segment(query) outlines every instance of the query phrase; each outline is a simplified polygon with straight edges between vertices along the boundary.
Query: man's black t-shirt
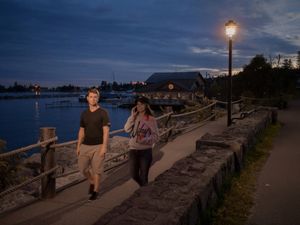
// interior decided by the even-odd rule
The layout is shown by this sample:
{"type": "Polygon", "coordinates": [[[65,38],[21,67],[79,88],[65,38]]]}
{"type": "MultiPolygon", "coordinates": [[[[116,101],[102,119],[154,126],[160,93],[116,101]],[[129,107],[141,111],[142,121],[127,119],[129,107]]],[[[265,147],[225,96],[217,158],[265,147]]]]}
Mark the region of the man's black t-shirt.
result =
{"type": "Polygon", "coordinates": [[[80,127],[84,128],[84,137],[83,144],[90,145],[95,145],[102,144],[103,142],[103,126],[110,126],[110,122],[109,117],[107,111],[99,107],[96,111],[92,112],[88,109],[83,112],[82,112],[80,120],[80,127]]]}

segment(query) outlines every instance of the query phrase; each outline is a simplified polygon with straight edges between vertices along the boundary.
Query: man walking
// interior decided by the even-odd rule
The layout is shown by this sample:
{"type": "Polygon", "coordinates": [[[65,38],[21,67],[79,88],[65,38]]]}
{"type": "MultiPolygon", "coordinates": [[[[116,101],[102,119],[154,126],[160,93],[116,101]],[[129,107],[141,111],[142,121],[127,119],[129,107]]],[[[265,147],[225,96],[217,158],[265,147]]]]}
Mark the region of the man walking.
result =
{"type": "Polygon", "coordinates": [[[99,91],[94,88],[88,91],[87,96],[87,100],[89,108],[82,112],[80,120],[80,128],[78,133],[78,137],[77,152],[79,169],[83,175],[87,178],[90,184],[89,188],[89,192],[90,196],[89,200],[96,200],[99,192],[100,186],[101,177],[103,173],[103,167],[105,154],[107,150],[108,143],[109,137],[109,130],[110,124],[109,117],[107,111],[100,107],[98,103],[100,96],[99,91]]]}

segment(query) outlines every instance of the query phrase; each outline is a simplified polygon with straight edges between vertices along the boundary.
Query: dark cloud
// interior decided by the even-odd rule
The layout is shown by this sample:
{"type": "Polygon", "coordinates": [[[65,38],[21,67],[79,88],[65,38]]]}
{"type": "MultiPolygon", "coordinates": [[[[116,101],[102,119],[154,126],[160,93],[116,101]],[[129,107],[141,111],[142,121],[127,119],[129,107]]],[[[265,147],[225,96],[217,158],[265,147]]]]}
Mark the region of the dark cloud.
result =
{"type": "Polygon", "coordinates": [[[12,80],[29,80],[27,81],[61,84],[68,82],[75,82],[79,85],[87,85],[102,79],[111,79],[113,72],[119,81],[144,80],[154,72],[163,71],[186,70],[199,69],[203,68],[223,71],[227,64],[227,41],[224,35],[224,23],[231,18],[239,22],[239,32],[234,44],[236,54],[234,60],[235,67],[241,67],[245,64],[256,54],[296,53],[300,46],[299,37],[299,14],[287,6],[297,7],[297,0],[288,0],[285,6],[278,0],[270,2],[264,0],[249,1],[219,0],[214,1],[196,0],[149,0],[145,1],[131,0],[106,1],[100,0],[81,1],[35,0],[28,1],[16,0],[1,0],[0,5],[0,70],[0,83],[6,84],[12,80]],[[278,26],[278,12],[286,18],[284,29],[278,26]],[[283,35],[288,29],[292,31],[289,36],[283,35]]]}

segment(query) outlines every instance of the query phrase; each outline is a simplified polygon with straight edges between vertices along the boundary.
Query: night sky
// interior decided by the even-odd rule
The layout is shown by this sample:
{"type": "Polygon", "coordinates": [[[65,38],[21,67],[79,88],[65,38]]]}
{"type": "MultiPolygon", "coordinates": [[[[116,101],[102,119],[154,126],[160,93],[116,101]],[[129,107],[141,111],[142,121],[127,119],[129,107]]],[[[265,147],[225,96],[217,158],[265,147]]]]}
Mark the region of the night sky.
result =
{"type": "Polygon", "coordinates": [[[0,0],[0,84],[7,86],[12,84],[16,81],[21,84],[38,83],[44,86],[53,86],[67,84],[86,86],[99,85],[102,80],[122,82],[137,81],[145,81],[153,72],[192,71],[199,70],[204,75],[208,72],[212,75],[226,72],[228,63],[228,41],[224,34],[224,24],[231,18],[239,24],[238,32],[234,40],[233,65],[234,71],[238,71],[257,54],[263,54],[268,59],[277,55],[295,60],[297,53],[300,49],[300,0],[162,0],[6,0],[0,0]]]}

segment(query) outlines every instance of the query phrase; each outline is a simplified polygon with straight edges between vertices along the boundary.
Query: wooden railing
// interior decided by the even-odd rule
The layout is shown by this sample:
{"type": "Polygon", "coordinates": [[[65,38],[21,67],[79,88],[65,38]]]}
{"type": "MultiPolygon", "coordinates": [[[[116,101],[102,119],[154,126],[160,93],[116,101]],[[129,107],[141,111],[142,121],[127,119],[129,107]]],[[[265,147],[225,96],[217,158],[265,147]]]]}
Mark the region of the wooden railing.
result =
{"type": "MultiPolygon", "coordinates": [[[[69,171],[58,175],[58,171],[64,171],[64,169],[54,163],[55,153],[64,147],[71,146],[77,144],[77,140],[74,140],[62,143],[55,143],[58,139],[55,135],[55,128],[41,128],[41,133],[40,142],[8,152],[0,154],[0,160],[17,154],[26,152],[34,148],[41,148],[41,173],[37,176],[23,182],[0,193],[0,198],[31,183],[41,180],[41,198],[52,198],[55,194],[55,178],[66,176],[78,172],[78,170],[69,171]]],[[[185,131],[191,130],[202,125],[209,120],[214,119],[215,115],[216,100],[210,104],[206,106],[193,111],[180,114],[175,114],[172,112],[165,114],[156,118],[158,124],[159,130],[160,141],[167,142],[172,135],[185,131]]],[[[115,161],[117,162],[105,168],[105,172],[118,167],[128,161],[128,150],[123,152],[105,160],[105,163],[115,161]]],[[[110,131],[110,137],[125,132],[124,129],[110,131]]]]}

